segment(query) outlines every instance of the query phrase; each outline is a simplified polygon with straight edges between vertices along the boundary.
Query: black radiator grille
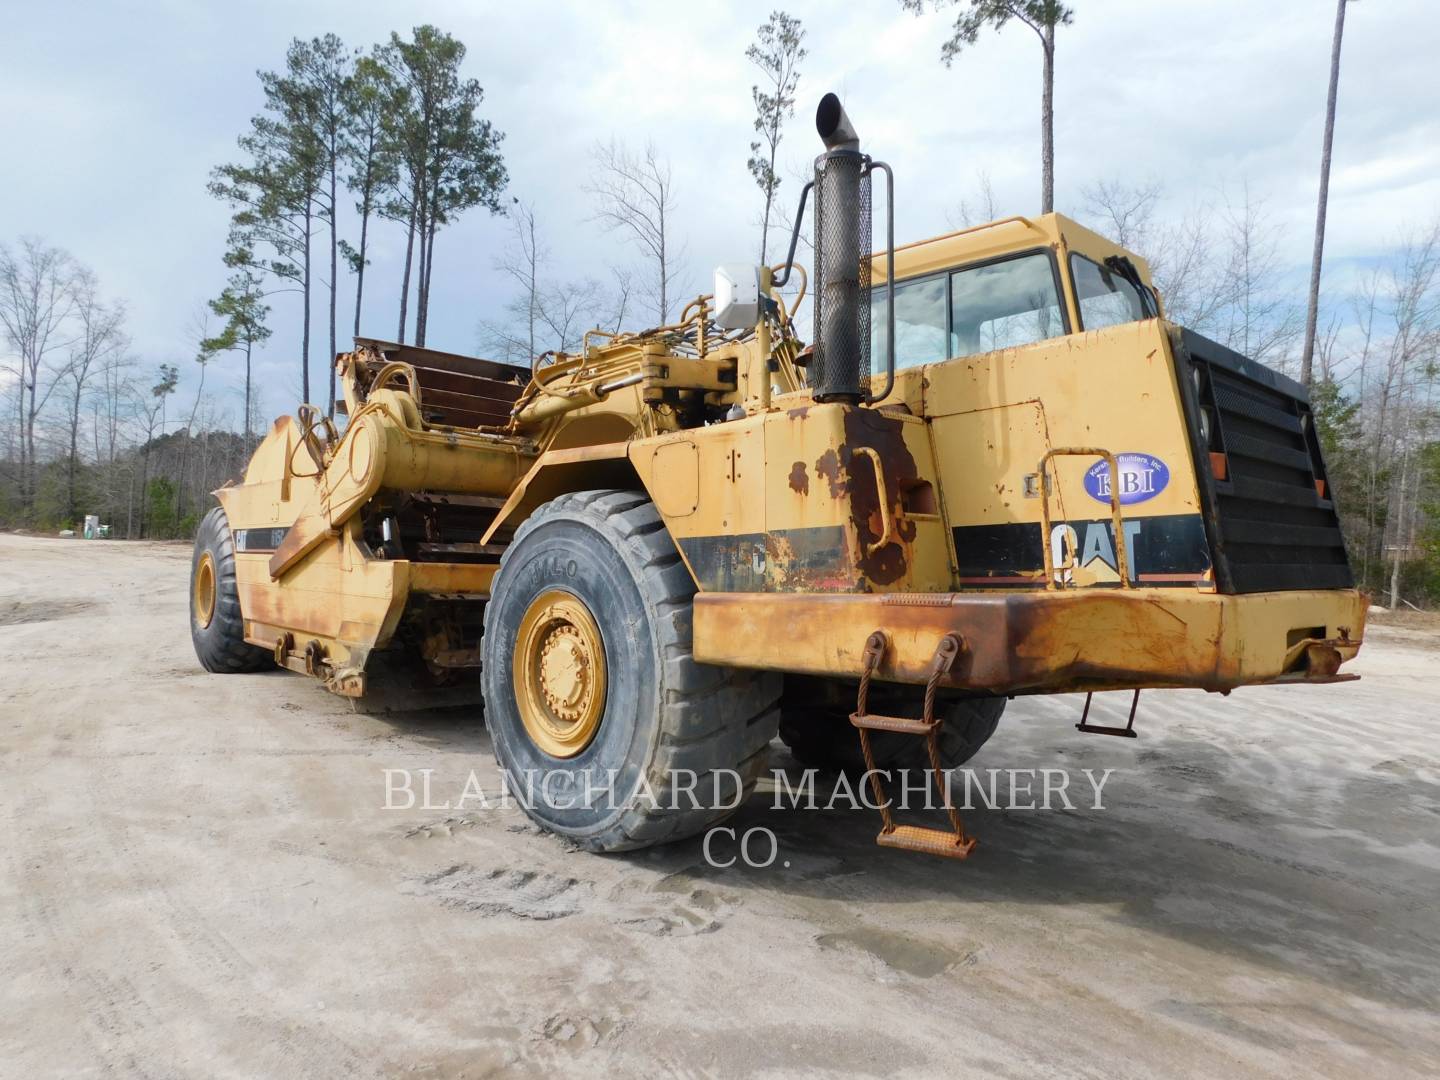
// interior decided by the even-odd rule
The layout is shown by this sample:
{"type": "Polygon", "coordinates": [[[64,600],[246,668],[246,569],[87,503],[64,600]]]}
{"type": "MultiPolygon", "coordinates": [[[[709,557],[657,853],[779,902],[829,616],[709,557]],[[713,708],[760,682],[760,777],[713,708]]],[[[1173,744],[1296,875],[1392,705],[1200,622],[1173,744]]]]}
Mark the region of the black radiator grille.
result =
{"type": "Polygon", "coordinates": [[[1180,330],[1177,353],[1204,492],[1210,505],[1211,544],[1220,589],[1236,593],[1353,587],[1354,583],[1306,392],[1299,384],[1189,330],[1180,330]],[[1220,480],[1206,464],[1210,453],[1224,454],[1226,478],[1220,480]],[[1202,434],[1201,415],[1208,421],[1208,442],[1202,434]]]}

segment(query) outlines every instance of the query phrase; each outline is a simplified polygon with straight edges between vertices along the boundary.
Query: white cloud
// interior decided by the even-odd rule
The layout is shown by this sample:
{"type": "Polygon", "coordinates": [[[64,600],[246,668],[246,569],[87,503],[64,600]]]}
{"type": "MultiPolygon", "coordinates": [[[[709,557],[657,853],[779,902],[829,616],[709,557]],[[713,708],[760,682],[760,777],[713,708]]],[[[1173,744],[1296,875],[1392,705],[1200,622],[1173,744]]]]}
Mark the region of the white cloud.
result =
{"type": "MultiPolygon", "coordinates": [[[[227,211],[204,192],[209,168],[233,155],[234,139],[260,104],[254,70],[280,65],[288,38],[334,31],[351,44],[368,44],[420,21],[432,21],[468,43],[467,71],[486,87],[485,114],[503,131],[512,192],[534,203],[558,265],[569,275],[602,274],[608,263],[634,263],[635,255],[589,220],[587,150],[598,139],[653,140],[673,161],[693,289],[703,288],[714,263],[750,255],[757,194],[747,170],[752,72],[742,52],[775,3],[474,4],[463,0],[414,4],[310,2],[196,6],[177,2],[92,7],[80,18],[66,5],[32,5],[7,12],[7,62],[0,70],[0,238],[39,232],[97,269],[107,290],[129,302],[137,349],[149,364],[188,357],[184,327],[197,306],[220,289],[227,211]]],[[[1161,178],[1170,208],[1185,207],[1245,178],[1279,215],[1287,262],[1302,268],[1308,256],[1333,11],[1331,3],[1224,0],[1203,4],[1086,0],[1059,39],[1057,68],[1057,186],[1061,209],[1076,206],[1081,185],[1101,177],[1161,178]]],[[[1038,196],[1039,47],[1029,29],[1017,24],[988,35],[947,69],[938,60],[951,12],[911,16],[896,3],[837,5],[808,0],[780,5],[803,19],[809,35],[798,109],[782,150],[786,197],[817,148],[811,125],[814,103],[825,90],[841,91],[869,150],[896,168],[900,239],[942,232],[979,168],[989,171],[1004,211],[1033,212],[1038,196]]],[[[1440,81],[1433,76],[1440,38],[1431,3],[1398,0],[1354,5],[1347,20],[1328,252],[1338,263],[1381,256],[1404,226],[1440,213],[1440,81]]],[[[502,307],[507,295],[491,265],[504,225],[478,211],[440,235],[430,341],[462,352],[473,348],[475,320],[502,307]]],[[[393,336],[403,235],[384,224],[376,232],[365,329],[393,336]]],[[[276,334],[259,366],[272,410],[288,404],[298,383],[295,302],[276,297],[276,334]]],[[[324,327],[312,352],[314,378],[324,380],[324,327]]],[[[342,342],[350,304],[341,299],[342,342]]]]}

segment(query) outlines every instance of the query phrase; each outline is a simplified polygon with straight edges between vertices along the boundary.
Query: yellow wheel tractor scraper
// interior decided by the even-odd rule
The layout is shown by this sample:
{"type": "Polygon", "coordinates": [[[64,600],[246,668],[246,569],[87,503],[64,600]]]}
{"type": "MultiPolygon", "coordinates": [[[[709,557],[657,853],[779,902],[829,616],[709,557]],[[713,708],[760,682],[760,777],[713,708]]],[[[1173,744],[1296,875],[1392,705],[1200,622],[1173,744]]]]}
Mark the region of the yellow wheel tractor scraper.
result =
{"type": "MultiPolygon", "coordinates": [[[[805,764],[868,769],[881,803],[883,770],[956,767],[992,734],[1008,697],[1076,691],[1331,682],[1360,646],[1367,603],[1354,587],[1306,391],[1293,381],[1167,320],[1144,261],[1061,216],[1013,217],[896,249],[890,169],[865,154],[837,98],[826,95],[816,117],[824,144],[780,267],[721,266],[714,294],[692,300],[676,323],[636,333],[588,333],[579,353],[539,356],[530,369],[363,338],[336,360],[344,391],[343,430],[308,404],[273,425],[238,484],[223,488],[196,541],[190,621],[199,658],[213,672],[278,664],[359,698],[376,653],[413,662],[415,692],[479,683],[496,756],[510,779],[541,777],[525,807],[538,824],[601,852],[692,836],[721,819],[756,781],[777,732],[805,764]],[[815,260],[810,277],[792,260],[807,199],[813,213],[815,260]],[[871,255],[871,180],[884,173],[884,250],[871,255]],[[808,285],[816,319],[808,347],[793,317],[808,285]]],[[[971,849],[957,813],[948,831],[899,825],[885,811],[881,843],[958,857],[971,849]]]]}

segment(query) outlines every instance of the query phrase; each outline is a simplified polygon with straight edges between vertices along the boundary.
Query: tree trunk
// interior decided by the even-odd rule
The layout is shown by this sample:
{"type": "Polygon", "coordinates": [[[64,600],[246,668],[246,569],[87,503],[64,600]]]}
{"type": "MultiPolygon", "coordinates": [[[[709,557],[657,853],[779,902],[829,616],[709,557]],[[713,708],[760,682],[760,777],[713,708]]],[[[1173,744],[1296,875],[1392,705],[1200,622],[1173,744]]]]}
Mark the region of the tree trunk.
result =
{"type": "Polygon", "coordinates": [[[1042,123],[1042,213],[1052,213],[1054,208],[1054,164],[1053,119],[1054,64],[1055,30],[1053,23],[1045,26],[1043,48],[1042,123]]]}
{"type": "Polygon", "coordinates": [[[1337,0],[1337,10],[1333,40],[1320,175],[1316,222],[1304,344],[1301,363],[1301,382],[1308,388],[1311,383],[1318,315],[1318,305],[1324,242],[1334,126],[1337,99],[1342,37],[1346,5],[1346,0],[1337,0]]]}
{"type": "Polygon", "coordinates": [[[147,437],[147,448],[142,457],[142,467],[140,487],[140,501],[137,537],[141,539],[145,537],[146,520],[148,504],[148,469],[150,457],[149,443],[152,437],[147,437]]]}
{"type": "Polygon", "coordinates": [[[416,300],[416,322],[415,345],[423,347],[426,341],[428,294],[428,276],[430,265],[430,254],[433,244],[434,208],[428,195],[423,200],[419,226],[420,246],[418,257],[416,300]]]}
{"type": "Polygon", "coordinates": [[[1393,557],[1389,589],[1391,610],[1397,609],[1399,600],[1399,581],[1402,562],[1405,510],[1405,500],[1409,458],[1408,452],[1402,456],[1402,463],[1397,502],[1393,549],[1393,557]]]}
{"type": "Polygon", "coordinates": [[[425,266],[422,280],[423,290],[420,312],[422,326],[417,337],[417,344],[423,346],[425,342],[425,336],[428,331],[428,310],[433,269],[433,258],[436,235],[436,226],[432,215],[429,231],[429,235],[425,249],[425,266]]]}
{"type": "Polygon", "coordinates": [[[660,324],[664,325],[668,320],[668,268],[667,263],[665,211],[663,204],[664,200],[662,196],[658,213],[659,235],[659,278],[660,324]]]}
{"type": "Polygon", "coordinates": [[[69,456],[67,468],[67,515],[72,526],[77,519],[76,475],[77,469],[79,415],[81,403],[81,393],[78,387],[71,417],[69,439],[69,456]]]}
{"type": "Polygon", "coordinates": [[[135,479],[135,473],[132,460],[128,469],[129,475],[127,498],[126,539],[136,539],[135,526],[134,501],[135,479]]]}
{"type": "Polygon", "coordinates": [[[174,504],[174,515],[177,526],[182,515],[186,471],[189,464],[194,440],[194,429],[195,419],[198,414],[198,408],[202,398],[206,372],[206,365],[202,363],[200,379],[191,413],[186,425],[186,442],[181,448],[174,504]]]}
{"type": "Polygon", "coordinates": [[[247,336],[245,347],[245,378],[244,393],[243,446],[245,453],[249,454],[251,443],[251,403],[252,381],[252,357],[253,341],[247,336]]]}
{"type": "Polygon", "coordinates": [[[329,351],[327,360],[328,378],[328,393],[327,416],[333,417],[335,410],[335,359],[337,352],[337,305],[338,283],[337,185],[335,152],[332,147],[330,163],[329,187],[330,203],[330,271],[329,296],[329,351]]]}
{"type": "Polygon", "coordinates": [[[307,198],[304,214],[304,231],[302,290],[303,313],[302,330],[302,398],[307,403],[311,401],[309,357],[311,325],[311,229],[313,202],[307,198]]]}
{"type": "Polygon", "coordinates": [[[402,277],[402,287],[400,301],[399,323],[396,340],[401,344],[405,344],[408,300],[416,225],[416,207],[413,198],[408,221],[406,252],[402,277]]]}
{"type": "Polygon", "coordinates": [[[425,340],[425,325],[424,294],[427,249],[429,240],[427,214],[422,211],[418,227],[418,245],[415,290],[415,308],[414,343],[423,348],[425,340]]]}
{"type": "Polygon", "coordinates": [[[370,193],[368,183],[362,195],[361,226],[358,254],[357,281],[353,334],[357,339],[360,335],[362,302],[368,233],[368,220],[370,213],[370,193]]]}
{"type": "Polygon", "coordinates": [[[533,209],[526,211],[529,236],[528,286],[528,358],[532,363],[536,354],[536,326],[539,307],[537,276],[538,272],[538,252],[536,244],[536,233],[533,209]]]}
{"type": "Polygon", "coordinates": [[[38,492],[38,458],[35,441],[35,430],[39,409],[37,403],[38,373],[31,377],[29,388],[30,402],[26,417],[26,433],[28,478],[24,495],[26,510],[33,512],[35,499],[38,492]]]}
{"type": "Polygon", "coordinates": [[[768,231],[769,221],[771,214],[775,187],[774,180],[774,167],[776,155],[776,144],[772,143],[769,163],[768,182],[766,187],[764,209],[762,220],[762,238],[760,256],[761,265],[767,265],[768,231]]]}
{"type": "Polygon", "coordinates": [[[25,374],[24,361],[22,360],[19,391],[16,396],[17,404],[17,440],[19,447],[19,467],[18,490],[20,505],[23,511],[28,508],[27,495],[28,463],[25,434],[25,374]]]}

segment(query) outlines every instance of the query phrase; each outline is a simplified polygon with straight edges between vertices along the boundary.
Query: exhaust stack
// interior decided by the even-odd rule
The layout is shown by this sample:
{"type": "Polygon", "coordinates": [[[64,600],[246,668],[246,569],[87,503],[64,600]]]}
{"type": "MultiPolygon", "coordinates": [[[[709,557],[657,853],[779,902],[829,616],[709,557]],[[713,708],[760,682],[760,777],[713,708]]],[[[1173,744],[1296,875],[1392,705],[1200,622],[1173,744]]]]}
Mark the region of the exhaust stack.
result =
{"type": "Polygon", "coordinates": [[[883,394],[868,393],[871,362],[870,253],[871,249],[871,172],[878,167],[886,172],[889,213],[887,270],[893,282],[893,179],[887,166],[862,154],[858,135],[839,98],[831,92],[822,98],[816,112],[816,129],[827,151],[816,158],[814,179],[815,307],[814,357],[811,366],[811,386],[815,400],[857,403],[885,396],[893,383],[893,284],[887,291],[890,300],[887,310],[887,378],[883,394]]]}
{"type": "Polygon", "coordinates": [[[837,95],[828,92],[821,100],[817,109],[816,124],[818,133],[827,150],[859,150],[859,138],[837,95]]]}

